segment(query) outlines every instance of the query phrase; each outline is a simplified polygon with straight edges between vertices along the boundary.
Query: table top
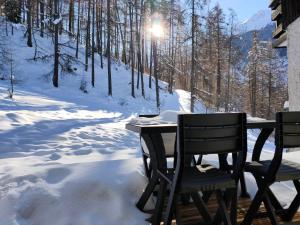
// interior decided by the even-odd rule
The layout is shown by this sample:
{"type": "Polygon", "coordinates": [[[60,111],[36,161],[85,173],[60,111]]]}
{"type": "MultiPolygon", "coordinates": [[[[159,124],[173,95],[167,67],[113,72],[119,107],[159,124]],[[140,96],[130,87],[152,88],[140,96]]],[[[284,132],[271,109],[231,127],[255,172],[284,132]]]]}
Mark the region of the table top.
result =
{"type": "MultiPolygon", "coordinates": [[[[175,123],[165,123],[161,122],[163,123],[153,124],[146,124],[130,123],[126,124],[126,129],[137,133],[150,133],[154,132],[161,133],[172,133],[176,132],[177,128],[177,124],[175,123]]],[[[277,123],[273,120],[262,120],[260,121],[247,121],[247,129],[274,129],[277,123]]]]}

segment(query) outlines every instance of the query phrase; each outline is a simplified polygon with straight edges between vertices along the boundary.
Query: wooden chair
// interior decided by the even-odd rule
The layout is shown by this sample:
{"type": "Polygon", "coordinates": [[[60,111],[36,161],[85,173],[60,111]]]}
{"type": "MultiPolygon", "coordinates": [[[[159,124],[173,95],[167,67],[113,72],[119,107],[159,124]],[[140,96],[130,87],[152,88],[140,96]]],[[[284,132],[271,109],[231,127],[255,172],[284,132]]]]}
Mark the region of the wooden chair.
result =
{"type": "Polygon", "coordinates": [[[282,156],[284,148],[293,148],[300,147],[300,112],[281,112],[276,114],[276,120],[275,143],[276,147],[273,159],[271,160],[263,160],[253,161],[245,164],[245,171],[252,173],[256,180],[258,188],[258,190],[246,215],[242,224],[245,225],[250,225],[255,217],[262,202],[264,203],[267,213],[272,225],[278,224],[276,220],[276,214],[281,217],[285,221],[291,221],[300,206],[300,164],[294,163],[286,160],[282,160],[282,156]],[[270,187],[274,182],[293,181],[297,194],[289,207],[284,209],[270,188],[270,187]]]}
{"type": "Polygon", "coordinates": [[[178,196],[183,193],[192,193],[191,196],[205,221],[217,224],[222,221],[227,225],[236,223],[237,187],[237,183],[245,162],[247,151],[246,114],[242,113],[234,114],[190,114],[178,116],[177,143],[177,163],[174,175],[165,173],[165,171],[158,171],[161,180],[157,206],[156,207],[156,212],[161,212],[163,207],[164,192],[169,184],[171,191],[170,191],[164,223],[166,225],[170,225],[174,213],[175,213],[177,225],[181,223],[177,203],[178,196]],[[204,168],[191,163],[191,158],[195,155],[218,154],[227,154],[236,152],[238,156],[232,173],[228,173],[216,168],[207,170],[204,168]],[[202,198],[196,194],[200,191],[203,192],[216,192],[219,207],[213,222],[202,198]],[[230,190],[232,194],[231,199],[231,204],[224,201],[225,190],[230,190]],[[227,205],[231,205],[231,215],[229,216],[227,210],[227,205]]]}
{"type": "MultiPolygon", "coordinates": [[[[156,143],[148,143],[152,141],[147,140],[145,140],[150,138],[141,136],[140,138],[142,154],[145,172],[145,174],[148,178],[149,182],[143,193],[139,199],[136,205],[141,211],[143,211],[146,204],[150,197],[153,193],[155,189],[155,188],[159,183],[158,175],[156,169],[157,171],[158,165],[158,160],[154,160],[158,157],[155,157],[156,153],[152,145],[156,143]],[[151,155],[153,160],[151,163],[151,155]]],[[[166,158],[173,158],[174,156],[175,143],[176,137],[175,139],[176,134],[174,133],[162,133],[161,136],[163,143],[164,146],[160,147],[161,151],[165,151],[166,155],[166,158]],[[173,144],[169,143],[173,141],[173,144]]],[[[149,118],[153,118],[159,115],[140,115],[139,117],[149,118]]]]}
{"type": "MultiPolygon", "coordinates": [[[[143,138],[141,136],[140,138],[141,147],[142,153],[143,161],[145,172],[146,177],[150,180],[151,174],[152,172],[150,158],[150,153],[148,147],[147,147],[145,142],[143,138]]],[[[159,115],[155,114],[150,114],[148,115],[139,115],[139,117],[144,118],[153,118],[159,115]]]]}

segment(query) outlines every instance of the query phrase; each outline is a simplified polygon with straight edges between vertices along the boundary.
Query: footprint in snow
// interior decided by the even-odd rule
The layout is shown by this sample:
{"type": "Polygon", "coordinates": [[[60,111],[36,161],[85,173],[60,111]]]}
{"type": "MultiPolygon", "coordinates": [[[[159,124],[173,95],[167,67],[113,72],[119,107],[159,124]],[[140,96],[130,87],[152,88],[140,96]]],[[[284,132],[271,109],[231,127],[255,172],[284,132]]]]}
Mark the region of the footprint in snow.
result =
{"type": "Polygon", "coordinates": [[[51,160],[56,161],[54,160],[59,160],[61,157],[59,154],[55,153],[51,154],[52,155],[48,158],[51,160]]]}
{"type": "Polygon", "coordinates": [[[88,155],[88,154],[92,153],[92,150],[78,150],[73,153],[76,155],[88,155]]]}
{"type": "Polygon", "coordinates": [[[54,169],[50,169],[47,174],[45,179],[47,183],[51,184],[55,184],[60,182],[66,178],[67,176],[71,174],[71,171],[69,169],[63,168],[52,168],[54,169]]]}
{"type": "Polygon", "coordinates": [[[6,116],[11,120],[17,123],[20,122],[18,120],[18,116],[16,114],[12,113],[7,113],[6,116]]]}

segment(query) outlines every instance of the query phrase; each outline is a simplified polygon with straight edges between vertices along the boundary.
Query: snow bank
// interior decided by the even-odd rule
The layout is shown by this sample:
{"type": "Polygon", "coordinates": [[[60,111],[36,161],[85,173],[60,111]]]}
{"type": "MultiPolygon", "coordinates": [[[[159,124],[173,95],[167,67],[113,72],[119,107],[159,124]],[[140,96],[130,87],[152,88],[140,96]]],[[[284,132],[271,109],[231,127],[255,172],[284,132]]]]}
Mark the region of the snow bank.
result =
{"type": "Polygon", "coordinates": [[[137,210],[135,206],[135,202],[143,188],[145,183],[145,179],[139,171],[140,160],[131,159],[133,160],[116,160],[104,162],[75,164],[71,164],[67,166],[62,166],[52,167],[37,174],[11,178],[10,182],[0,188],[8,188],[5,198],[1,198],[0,211],[0,216],[6,220],[8,224],[31,224],[48,225],[52,224],[61,225],[66,225],[70,224],[75,225],[91,224],[95,225],[118,224],[138,225],[145,224],[144,219],[144,215],[137,210]],[[6,206],[14,206],[15,208],[15,214],[8,210],[6,206]],[[16,182],[24,183],[13,188],[16,182]],[[7,210],[2,210],[5,206],[7,210]],[[10,184],[11,187],[5,187],[10,184]]]}
{"type": "MultiPolygon", "coordinates": [[[[99,61],[99,57],[95,57],[96,71],[95,89],[90,85],[90,71],[85,72],[82,63],[72,62],[73,73],[61,73],[59,77],[59,89],[52,87],[51,78],[53,46],[51,37],[40,38],[39,35],[35,35],[38,46],[37,51],[37,58],[50,57],[45,60],[33,60],[35,48],[27,48],[23,35],[26,29],[22,26],[18,26],[13,36],[4,37],[8,47],[14,58],[14,73],[17,81],[13,99],[8,98],[9,80],[0,80],[0,87],[0,225],[114,225],[118,224],[127,225],[137,225],[148,224],[144,221],[148,216],[136,209],[135,204],[146,185],[139,146],[140,146],[138,135],[125,129],[125,124],[138,114],[159,113],[156,106],[154,89],[150,89],[145,85],[145,99],[141,94],[141,90],[136,90],[136,98],[131,97],[130,89],[131,74],[124,65],[114,62],[112,70],[113,82],[113,97],[107,97],[107,75],[106,66],[102,71],[99,61]],[[82,81],[86,82],[87,94],[79,90],[82,81]]],[[[161,92],[161,112],[167,109],[176,111],[189,110],[190,93],[176,89],[172,95],[168,93],[166,83],[160,82],[161,92]]],[[[76,54],[73,49],[62,48],[60,53],[72,55],[76,54]]],[[[67,36],[60,36],[60,43],[72,44],[67,36]]],[[[84,48],[79,49],[79,60],[84,60],[84,48]]],[[[10,68],[4,66],[2,73],[8,73],[10,68]]],[[[196,107],[202,109],[202,104],[198,102],[196,107]]],[[[150,77],[145,74],[145,82],[150,77]]],[[[153,208],[150,200],[148,208],[153,208]]]]}

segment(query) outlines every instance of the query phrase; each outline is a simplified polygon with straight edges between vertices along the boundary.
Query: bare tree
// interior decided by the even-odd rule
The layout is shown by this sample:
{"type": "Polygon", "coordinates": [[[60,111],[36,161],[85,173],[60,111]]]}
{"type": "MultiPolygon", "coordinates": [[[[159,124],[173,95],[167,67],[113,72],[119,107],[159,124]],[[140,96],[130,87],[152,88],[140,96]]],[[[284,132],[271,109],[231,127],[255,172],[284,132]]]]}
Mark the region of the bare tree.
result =
{"type": "Polygon", "coordinates": [[[107,58],[107,62],[108,80],[108,95],[111,96],[112,96],[112,83],[111,66],[111,47],[110,43],[111,39],[111,4],[110,0],[107,0],[107,55],[106,53],[107,58]]]}
{"type": "Polygon", "coordinates": [[[54,22],[53,20],[54,26],[54,64],[53,79],[52,79],[54,87],[58,87],[58,82],[59,64],[59,47],[58,45],[59,25],[61,21],[59,14],[59,0],[55,0],[54,3],[54,13],[55,11],[54,18],[54,22]]]}

